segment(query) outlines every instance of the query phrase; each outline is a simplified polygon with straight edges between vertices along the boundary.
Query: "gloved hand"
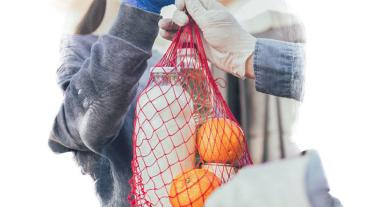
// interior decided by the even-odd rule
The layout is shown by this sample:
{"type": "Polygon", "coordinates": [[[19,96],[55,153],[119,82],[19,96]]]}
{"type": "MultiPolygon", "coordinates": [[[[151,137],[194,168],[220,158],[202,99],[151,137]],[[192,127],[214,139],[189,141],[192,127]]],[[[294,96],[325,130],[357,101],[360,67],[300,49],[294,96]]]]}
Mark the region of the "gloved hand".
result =
{"type": "Polygon", "coordinates": [[[341,207],[340,202],[329,195],[329,189],[318,154],[314,151],[309,151],[303,156],[273,162],[242,169],[233,179],[214,192],[207,200],[205,207],[224,207],[228,206],[243,207],[277,207],[281,206],[294,207],[308,207],[312,206],[325,207],[341,207]]]}
{"type": "Polygon", "coordinates": [[[122,3],[127,4],[131,6],[151,12],[159,14],[161,10],[162,7],[174,4],[174,0],[121,0],[122,3]]]}
{"type": "Polygon", "coordinates": [[[203,38],[205,51],[210,62],[214,64],[219,68],[236,76],[241,78],[245,77],[246,62],[252,54],[255,48],[256,38],[251,35],[243,29],[232,15],[219,3],[215,0],[176,0],[177,9],[174,14],[172,21],[169,19],[164,19],[159,22],[161,36],[167,39],[171,39],[178,27],[175,25],[182,26],[188,24],[188,17],[184,11],[186,9],[189,14],[195,21],[197,23],[203,34],[203,38]]]}

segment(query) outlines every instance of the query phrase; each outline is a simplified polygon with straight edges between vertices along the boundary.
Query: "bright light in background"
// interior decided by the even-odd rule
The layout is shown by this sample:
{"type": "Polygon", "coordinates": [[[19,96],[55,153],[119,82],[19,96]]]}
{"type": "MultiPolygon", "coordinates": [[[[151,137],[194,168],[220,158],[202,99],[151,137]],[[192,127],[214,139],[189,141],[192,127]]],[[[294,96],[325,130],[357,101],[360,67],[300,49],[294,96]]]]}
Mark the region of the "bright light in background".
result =
{"type": "Polygon", "coordinates": [[[0,159],[1,166],[0,175],[0,206],[18,207],[25,206],[76,207],[99,206],[91,179],[87,176],[82,176],[78,167],[73,160],[73,156],[69,153],[62,155],[54,155],[48,148],[47,141],[54,117],[58,111],[62,98],[62,93],[56,85],[56,73],[59,57],[59,46],[62,24],[62,17],[44,1],[0,1],[0,21],[1,28],[0,37],[0,66],[1,70],[0,81],[1,98],[0,117],[0,138],[1,142],[0,159]]]}
{"type": "MultiPolygon", "coordinates": [[[[373,95],[374,69],[372,61],[373,51],[373,31],[374,7],[365,1],[355,1],[289,0],[288,2],[305,24],[307,32],[307,77],[306,94],[298,123],[295,127],[295,140],[303,149],[314,148],[320,152],[332,190],[333,194],[341,200],[345,206],[374,206],[374,202],[371,198],[374,171],[372,166],[374,154],[374,104],[373,95]]],[[[62,99],[61,93],[55,83],[55,73],[58,62],[58,45],[61,32],[62,18],[44,1],[2,1],[0,8],[0,24],[2,28],[0,42],[0,78],[1,102],[0,113],[1,169],[0,174],[1,206],[42,206],[65,207],[98,206],[92,182],[88,176],[82,176],[71,155],[55,155],[47,148],[47,140],[52,123],[62,99]]]]}
{"type": "Polygon", "coordinates": [[[295,130],[295,141],[304,149],[314,148],[319,150],[333,194],[343,201],[344,206],[374,206],[374,202],[371,198],[374,184],[373,178],[374,172],[372,165],[374,156],[373,152],[374,144],[374,110],[373,59],[373,45],[374,30],[372,21],[374,17],[373,12],[374,7],[366,1],[311,1],[289,0],[289,5],[293,7],[305,24],[307,36],[307,48],[306,95],[295,130]]]}

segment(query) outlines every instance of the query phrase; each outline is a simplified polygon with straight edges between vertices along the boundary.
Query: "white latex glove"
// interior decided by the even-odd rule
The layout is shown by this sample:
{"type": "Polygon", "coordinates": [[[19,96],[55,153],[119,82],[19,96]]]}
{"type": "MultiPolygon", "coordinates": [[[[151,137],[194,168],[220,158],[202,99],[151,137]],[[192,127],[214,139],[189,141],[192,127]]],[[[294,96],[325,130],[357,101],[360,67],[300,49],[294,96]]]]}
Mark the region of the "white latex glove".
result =
{"type": "Polygon", "coordinates": [[[318,154],[314,151],[309,151],[306,155],[302,156],[246,168],[242,169],[233,179],[214,192],[207,201],[205,207],[296,207],[341,207],[340,202],[330,196],[328,186],[318,154]]]}
{"type": "Polygon", "coordinates": [[[177,9],[174,14],[172,21],[169,19],[164,19],[160,21],[159,25],[161,29],[160,34],[167,39],[172,39],[172,38],[179,26],[185,26],[188,22],[188,17],[184,11],[186,9],[192,18],[193,18],[200,28],[203,34],[204,47],[208,60],[219,68],[240,78],[244,78],[246,71],[246,63],[248,59],[252,54],[254,50],[256,42],[256,38],[251,35],[242,28],[236,20],[223,6],[215,0],[176,0],[177,9]]]}

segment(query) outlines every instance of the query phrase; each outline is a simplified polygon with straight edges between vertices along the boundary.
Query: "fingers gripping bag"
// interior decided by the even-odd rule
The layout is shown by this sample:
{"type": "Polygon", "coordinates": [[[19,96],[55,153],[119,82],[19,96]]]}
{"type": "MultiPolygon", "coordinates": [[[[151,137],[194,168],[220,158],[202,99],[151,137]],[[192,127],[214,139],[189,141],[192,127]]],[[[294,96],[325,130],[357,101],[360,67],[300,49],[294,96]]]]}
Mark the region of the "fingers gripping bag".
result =
{"type": "Polygon", "coordinates": [[[242,130],[232,114],[219,91],[210,71],[199,30],[196,24],[191,19],[188,24],[180,29],[174,38],[168,50],[159,62],[152,68],[149,82],[138,98],[135,113],[133,138],[133,157],[132,166],[133,176],[130,182],[132,189],[129,199],[132,206],[147,207],[202,207],[210,194],[218,187],[229,180],[238,170],[244,166],[252,164],[245,136],[242,130]]]}

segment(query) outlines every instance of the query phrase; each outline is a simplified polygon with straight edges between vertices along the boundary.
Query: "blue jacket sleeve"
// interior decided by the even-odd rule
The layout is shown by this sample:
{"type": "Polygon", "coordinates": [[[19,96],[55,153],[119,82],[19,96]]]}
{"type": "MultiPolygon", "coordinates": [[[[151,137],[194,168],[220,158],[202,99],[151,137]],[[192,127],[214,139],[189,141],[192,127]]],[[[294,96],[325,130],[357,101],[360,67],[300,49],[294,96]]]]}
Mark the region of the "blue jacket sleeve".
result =
{"type": "Polygon", "coordinates": [[[151,49],[158,32],[158,21],[161,16],[126,6],[122,6],[116,22],[109,33],[99,38],[91,47],[89,57],[85,59],[80,56],[75,50],[74,46],[67,48],[69,54],[58,72],[66,76],[59,81],[64,90],[64,100],[60,110],[55,120],[49,142],[49,146],[56,152],[62,152],[72,150],[78,150],[100,152],[103,147],[114,139],[120,130],[123,123],[124,116],[135,95],[139,78],[141,77],[147,65],[147,60],[151,55],[151,49]]]}
{"type": "Polygon", "coordinates": [[[258,38],[257,41],[254,54],[254,68],[256,83],[256,90],[265,93],[277,96],[291,98],[301,101],[303,97],[304,71],[305,58],[304,49],[304,45],[300,43],[293,43],[275,40],[258,38]]]}

